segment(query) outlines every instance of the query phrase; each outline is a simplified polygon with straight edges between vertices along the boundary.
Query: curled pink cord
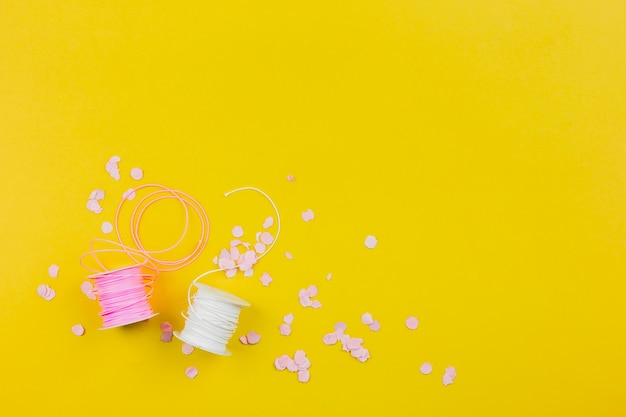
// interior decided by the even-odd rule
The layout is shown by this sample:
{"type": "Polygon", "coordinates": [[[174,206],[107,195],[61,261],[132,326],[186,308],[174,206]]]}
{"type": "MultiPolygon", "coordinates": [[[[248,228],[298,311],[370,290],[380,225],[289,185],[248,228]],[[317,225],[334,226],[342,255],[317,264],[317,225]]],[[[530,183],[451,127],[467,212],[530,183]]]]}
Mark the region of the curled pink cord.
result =
{"type": "Polygon", "coordinates": [[[161,272],[169,272],[181,269],[196,260],[206,246],[209,236],[209,220],[205,210],[199,202],[187,194],[158,184],[146,184],[133,189],[136,195],[142,190],[148,192],[137,203],[131,214],[129,235],[132,241],[132,246],[124,241],[119,224],[121,212],[127,200],[125,196],[121,201],[116,211],[114,228],[118,241],[95,238],[90,243],[90,251],[81,256],[80,263],[86,269],[94,273],[87,277],[94,280],[95,290],[102,310],[100,314],[103,319],[103,328],[117,327],[148,319],[154,315],[148,301],[152,293],[151,285],[161,272]],[[185,211],[185,225],[180,237],[173,245],[165,249],[153,250],[146,249],[139,232],[141,221],[145,213],[154,203],[172,198],[180,203],[185,211]],[[193,250],[179,259],[169,260],[161,259],[157,256],[172,251],[184,242],[189,230],[190,211],[196,214],[200,222],[200,236],[193,250]],[[124,255],[126,266],[111,271],[100,257],[104,255],[124,255]],[[84,259],[90,259],[96,266],[89,266],[84,259]]]}

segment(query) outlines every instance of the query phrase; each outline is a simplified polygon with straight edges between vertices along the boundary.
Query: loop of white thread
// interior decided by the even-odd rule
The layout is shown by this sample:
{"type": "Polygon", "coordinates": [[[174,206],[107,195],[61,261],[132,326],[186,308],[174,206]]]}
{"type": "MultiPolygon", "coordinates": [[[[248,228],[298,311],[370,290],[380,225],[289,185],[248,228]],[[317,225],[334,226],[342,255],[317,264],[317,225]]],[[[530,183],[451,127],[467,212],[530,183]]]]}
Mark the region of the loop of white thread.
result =
{"type": "MultiPolygon", "coordinates": [[[[232,353],[226,349],[226,345],[236,330],[240,313],[242,307],[250,305],[247,301],[228,293],[198,282],[201,279],[210,274],[226,270],[225,267],[204,272],[193,280],[188,289],[188,312],[181,315],[185,318],[185,326],[181,332],[174,332],[174,336],[186,343],[206,351],[220,355],[228,356],[232,353]],[[192,298],[191,293],[193,285],[198,289],[192,298]]],[[[281,218],[277,207],[273,200],[263,191],[254,187],[243,187],[225,193],[225,198],[237,192],[248,190],[257,192],[264,196],[273,207],[277,220],[277,230],[275,238],[266,251],[257,258],[258,261],[271,250],[278,239],[281,229],[281,218]]]]}

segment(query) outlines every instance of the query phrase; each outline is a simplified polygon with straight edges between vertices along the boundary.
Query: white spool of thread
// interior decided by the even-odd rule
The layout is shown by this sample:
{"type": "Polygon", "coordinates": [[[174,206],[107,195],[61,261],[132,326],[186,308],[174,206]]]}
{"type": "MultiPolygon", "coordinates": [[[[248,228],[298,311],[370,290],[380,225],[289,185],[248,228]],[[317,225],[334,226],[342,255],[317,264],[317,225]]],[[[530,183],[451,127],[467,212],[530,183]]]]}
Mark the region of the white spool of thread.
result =
{"type": "Polygon", "coordinates": [[[197,290],[193,296],[187,314],[181,313],[185,319],[185,326],[181,332],[174,332],[175,336],[182,341],[191,345],[212,353],[229,357],[232,353],[225,347],[236,329],[242,307],[251,306],[248,302],[234,295],[202,283],[194,283],[197,290]]]}
{"type": "MultiPolygon", "coordinates": [[[[174,331],[174,336],[186,343],[206,351],[220,355],[227,356],[231,355],[226,346],[236,329],[242,307],[251,306],[248,302],[234,295],[210,286],[197,282],[202,278],[211,274],[226,270],[221,268],[204,272],[193,280],[188,291],[188,300],[189,306],[187,314],[181,313],[185,320],[185,326],[181,332],[174,331]],[[198,290],[191,296],[191,290],[194,285],[198,290]]],[[[264,253],[256,259],[259,260],[268,254],[276,243],[281,231],[281,217],[274,201],[264,192],[254,187],[243,187],[227,192],[225,197],[241,191],[248,190],[258,192],[270,202],[277,218],[277,231],[273,241],[264,253]]]]}

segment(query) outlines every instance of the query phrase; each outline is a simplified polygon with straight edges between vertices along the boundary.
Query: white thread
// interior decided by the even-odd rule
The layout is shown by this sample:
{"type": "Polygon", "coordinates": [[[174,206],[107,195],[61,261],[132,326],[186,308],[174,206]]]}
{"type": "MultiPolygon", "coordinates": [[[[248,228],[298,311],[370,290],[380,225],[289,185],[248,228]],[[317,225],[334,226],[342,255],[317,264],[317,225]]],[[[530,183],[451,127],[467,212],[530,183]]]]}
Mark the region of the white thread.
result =
{"type": "MultiPolygon", "coordinates": [[[[236,329],[242,307],[251,305],[247,301],[228,293],[207,285],[197,282],[202,278],[213,273],[224,271],[225,267],[204,272],[193,280],[188,290],[188,314],[181,313],[185,320],[185,326],[181,332],[174,332],[174,336],[186,343],[206,351],[220,355],[227,356],[231,355],[226,346],[236,329]],[[193,285],[198,289],[192,298],[191,292],[193,285]]],[[[265,197],[273,207],[277,220],[277,230],[275,238],[266,251],[257,258],[258,261],[273,248],[280,234],[281,228],[281,221],[278,209],[274,202],[265,192],[253,187],[243,187],[225,193],[225,197],[240,191],[249,190],[256,191],[265,197]]]]}

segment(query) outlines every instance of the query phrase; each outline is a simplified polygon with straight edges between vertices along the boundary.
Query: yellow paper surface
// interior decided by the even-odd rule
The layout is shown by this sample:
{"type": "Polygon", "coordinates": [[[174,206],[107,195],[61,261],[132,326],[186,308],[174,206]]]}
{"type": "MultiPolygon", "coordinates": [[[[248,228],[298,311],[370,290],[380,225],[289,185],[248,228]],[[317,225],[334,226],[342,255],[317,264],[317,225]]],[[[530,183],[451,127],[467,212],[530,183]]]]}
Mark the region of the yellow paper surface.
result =
{"type": "MultiPolygon", "coordinates": [[[[370,1],[88,2],[0,1],[0,252],[3,266],[0,275],[0,407],[3,415],[236,415],[553,416],[626,416],[626,305],[626,136],[623,129],[626,112],[626,7],[623,1],[370,1]],[[194,265],[158,279],[151,303],[160,316],[127,328],[99,331],[98,303],[86,299],[79,289],[86,273],[77,262],[104,221],[112,221],[121,193],[138,183],[128,176],[133,166],[145,169],[144,183],[156,182],[190,193],[205,205],[212,223],[208,247],[194,265]],[[274,250],[256,266],[253,278],[210,276],[205,282],[249,300],[227,358],[198,351],[184,357],[180,342],[160,343],[159,322],[166,320],[181,330],[188,285],[230,241],[232,226],[243,226],[250,241],[272,211],[270,205],[254,192],[223,198],[225,191],[242,186],[258,186],[274,197],[283,217],[283,233],[274,250]],[[349,335],[363,338],[372,358],[363,365],[336,346],[325,346],[321,339],[339,320],[347,322],[349,335]],[[310,383],[298,383],[295,374],[273,370],[273,358],[303,348],[312,362],[310,383]],[[298,289],[317,284],[322,309],[303,309],[298,303],[298,289]],[[91,190],[105,189],[104,212],[96,216],[84,207],[91,190]],[[122,179],[117,183],[106,174],[105,162],[119,154],[122,179]],[[235,339],[253,329],[263,336],[258,346],[244,346],[235,339]],[[277,328],[289,311],[295,315],[292,336],[282,337],[277,328]],[[40,283],[54,287],[58,296],[48,303],[35,294],[40,283]],[[383,325],[376,334],[359,322],[366,311],[383,325]],[[458,368],[455,383],[444,388],[441,380],[446,365],[458,368]],[[403,323],[410,314],[420,318],[420,328],[410,332],[403,323]],[[199,377],[190,381],[183,372],[188,365],[199,368],[199,377]],[[420,375],[418,366],[427,361],[434,366],[431,376],[420,375]],[[372,251],[362,243],[370,233],[380,241],[372,251]],[[57,280],[46,276],[52,262],[61,267],[57,280]],[[81,322],[87,333],[79,339],[69,329],[81,322]],[[266,289],[258,279],[266,271],[275,279],[266,289]],[[310,207],[316,218],[305,224],[300,214],[310,207]]],[[[142,233],[148,245],[157,248],[172,242],[181,230],[181,208],[166,203],[147,213],[142,233]]]]}

